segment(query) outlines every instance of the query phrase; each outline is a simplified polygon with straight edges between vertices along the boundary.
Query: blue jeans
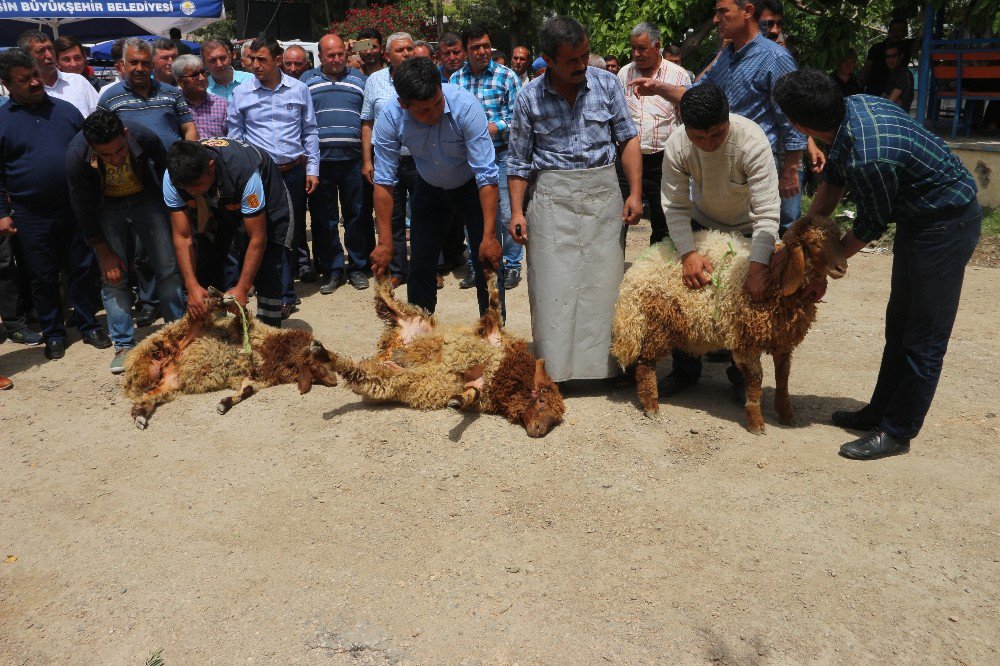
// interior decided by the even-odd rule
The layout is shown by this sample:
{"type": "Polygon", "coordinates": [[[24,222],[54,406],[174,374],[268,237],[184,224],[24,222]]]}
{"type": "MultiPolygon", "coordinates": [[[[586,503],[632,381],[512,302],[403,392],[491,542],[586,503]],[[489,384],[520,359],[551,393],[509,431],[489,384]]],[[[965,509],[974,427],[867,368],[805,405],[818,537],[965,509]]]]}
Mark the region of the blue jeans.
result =
{"type": "MultiPolygon", "coordinates": [[[[495,156],[499,174],[498,189],[498,206],[497,217],[498,239],[502,245],[503,267],[505,271],[513,269],[520,270],[524,255],[524,246],[515,242],[509,230],[511,212],[507,180],[507,151],[495,156]]],[[[470,250],[467,260],[468,271],[473,274],[473,253],[478,252],[478,248],[469,243],[470,250]]],[[[466,239],[468,244],[468,235],[466,239]]]]}
{"type": "Polygon", "coordinates": [[[79,225],[70,207],[46,211],[29,211],[14,203],[12,217],[18,232],[14,238],[20,247],[25,267],[29,273],[33,301],[46,340],[60,339],[65,341],[67,335],[61,301],[59,276],[61,271],[66,274],[69,282],[69,302],[74,307],[80,333],[86,334],[101,327],[95,315],[101,306],[98,288],[99,274],[96,258],[92,250],[86,243],[79,225]]]}
{"type": "MultiPolygon", "coordinates": [[[[411,254],[407,286],[409,302],[420,306],[433,313],[436,307],[437,295],[436,279],[438,259],[454,214],[458,213],[464,222],[470,244],[480,314],[485,313],[488,307],[488,294],[484,275],[478,260],[478,251],[483,235],[483,218],[479,195],[479,189],[474,178],[456,189],[447,190],[430,185],[417,174],[411,201],[411,254]]],[[[504,304],[503,276],[501,271],[498,277],[500,301],[504,304]]]]}
{"type": "MultiPolygon", "coordinates": [[[[119,198],[105,197],[98,216],[103,235],[111,249],[129,267],[136,259],[136,252],[129,253],[130,235],[135,234],[144,247],[155,278],[154,282],[159,300],[161,313],[167,323],[180,318],[185,313],[185,301],[172,242],[170,223],[162,199],[143,193],[139,195],[119,198]]],[[[116,349],[131,348],[134,344],[134,323],[131,310],[132,296],[127,277],[123,277],[116,286],[102,282],[101,295],[107,315],[109,332],[116,349]]]]}
{"type": "Polygon", "coordinates": [[[345,246],[350,271],[367,271],[371,262],[369,256],[374,246],[374,227],[365,228],[362,216],[363,191],[360,159],[343,161],[320,161],[320,186],[309,199],[312,215],[313,251],[317,272],[325,276],[345,273],[345,246]],[[339,219],[343,220],[344,236],[342,245],[337,227],[339,219]]]}
{"type": "MultiPolygon", "coordinates": [[[[802,193],[805,181],[805,172],[800,164],[798,172],[799,186],[799,192],[794,196],[787,198],[781,198],[780,204],[779,236],[782,236],[793,223],[801,216],[802,204],[802,193]]],[[[784,156],[775,155],[776,166],[780,177],[781,172],[784,166],[784,156]]]]}
{"type": "Polygon", "coordinates": [[[291,248],[285,248],[283,252],[284,258],[281,270],[281,277],[283,288],[282,303],[291,304],[298,300],[294,287],[294,278],[298,276],[299,271],[309,266],[309,254],[305,236],[306,195],[305,188],[306,168],[304,162],[280,174],[287,189],[294,228],[294,234],[291,248]]]}
{"type": "Polygon", "coordinates": [[[965,268],[980,237],[982,212],[977,201],[967,206],[949,211],[940,211],[921,220],[899,220],[896,227],[890,296],[886,311],[885,344],[878,379],[869,405],[863,410],[875,418],[881,418],[880,429],[898,439],[911,439],[919,433],[935,392],[959,304],[965,268]]]}

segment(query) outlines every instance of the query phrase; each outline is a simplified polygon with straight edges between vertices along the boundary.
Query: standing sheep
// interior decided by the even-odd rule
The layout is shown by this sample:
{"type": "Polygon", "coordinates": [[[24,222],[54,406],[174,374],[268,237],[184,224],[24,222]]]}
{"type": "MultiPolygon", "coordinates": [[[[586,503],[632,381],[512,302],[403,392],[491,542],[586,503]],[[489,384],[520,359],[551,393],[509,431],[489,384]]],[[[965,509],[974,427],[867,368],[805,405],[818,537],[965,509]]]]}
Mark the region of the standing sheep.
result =
{"type": "Polygon", "coordinates": [[[144,429],[157,405],[170,401],[179,393],[203,393],[229,388],[239,392],[221,400],[217,408],[221,415],[260,389],[280,384],[297,383],[300,393],[308,393],[313,382],[335,387],[336,379],[315,362],[309,352],[313,339],[310,331],[299,329],[278,329],[259,322],[251,316],[246,317],[249,353],[245,351],[243,320],[220,311],[231,305],[233,300],[210,286],[206,302],[211,314],[198,321],[187,315],[152,334],[128,353],[125,362],[125,395],[134,402],[131,413],[137,428],[144,429]]]}
{"type": "Polygon", "coordinates": [[[398,402],[423,410],[451,408],[503,415],[512,423],[522,424],[530,437],[542,437],[562,421],[565,407],[559,389],[545,371],[544,362],[530,353],[524,340],[508,335],[503,328],[495,273],[488,276],[489,308],[474,326],[437,328],[435,320],[422,308],[394,300],[388,280],[381,283],[375,297],[376,312],[387,324],[374,357],[357,362],[329,351],[316,341],[312,346],[312,357],[328,376],[339,374],[356,393],[376,402],[398,402]]]}
{"type": "Polygon", "coordinates": [[[759,304],[750,300],[742,288],[749,269],[749,242],[744,238],[706,230],[695,234],[696,250],[716,266],[711,285],[693,291],[682,284],[682,264],[669,240],[652,247],[639,257],[625,276],[617,302],[611,352],[624,368],[635,367],[639,398],[646,415],[654,418],[659,412],[655,365],[675,348],[696,356],[717,349],[730,349],[747,382],[746,416],[750,432],[762,434],[765,428],[760,406],[762,371],[760,357],[763,352],[774,357],[776,381],[775,407],[783,424],[794,423],[787,386],[793,349],[801,342],[815,318],[814,287],[828,276],[838,279],[845,274],[847,268],[836,223],[827,218],[806,217],[797,221],[784,237],[784,250],[779,251],[772,263],[769,297],[759,304]]]}

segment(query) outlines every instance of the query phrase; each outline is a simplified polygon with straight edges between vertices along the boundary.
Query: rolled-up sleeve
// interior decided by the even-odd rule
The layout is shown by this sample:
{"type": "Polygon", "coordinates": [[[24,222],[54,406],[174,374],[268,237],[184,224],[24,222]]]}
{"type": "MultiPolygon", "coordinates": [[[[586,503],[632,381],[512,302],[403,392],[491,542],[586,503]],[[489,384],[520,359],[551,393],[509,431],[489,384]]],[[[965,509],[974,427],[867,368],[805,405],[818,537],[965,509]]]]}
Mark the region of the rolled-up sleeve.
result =
{"type": "Polygon", "coordinates": [[[509,131],[513,112],[514,103],[521,89],[521,83],[517,75],[507,77],[506,84],[503,89],[503,99],[501,105],[500,116],[495,123],[498,129],[498,133],[504,133],[509,131]]]}
{"type": "Polygon", "coordinates": [[[373,141],[375,161],[374,183],[380,185],[394,186],[397,181],[396,175],[399,163],[401,144],[397,124],[391,114],[391,106],[386,106],[380,114],[373,132],[373,141]]]}
{"type": "Polygon", "coordinates": [[[481,188],[487,185],[498,185],[498,170],[493,142],[488,130],[488,122],[485,112],[479,104],[469,104],[459,118],[460,126],[466,145],[468,163],[475,176],[477,186],[481,188]]]}
{"type": "Polygon", "coordinates": [[[507,170],[508,176],[514,176],[526,179],[530,177],[534,140],[533,123],[528,111],[526,95],[520,95],[515,99],[510,129],[507,170]]]}

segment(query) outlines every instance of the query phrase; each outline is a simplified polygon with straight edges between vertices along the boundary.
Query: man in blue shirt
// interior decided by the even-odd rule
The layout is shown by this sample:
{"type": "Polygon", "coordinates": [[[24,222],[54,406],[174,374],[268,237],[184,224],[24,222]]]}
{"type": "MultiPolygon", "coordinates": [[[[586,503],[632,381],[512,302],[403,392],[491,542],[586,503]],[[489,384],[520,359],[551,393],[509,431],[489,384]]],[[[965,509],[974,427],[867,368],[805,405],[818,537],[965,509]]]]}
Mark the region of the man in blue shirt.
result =
{"type": "Polygon", "coordinates": [[[392,258],[392,194],[402,147],[409,148],[418,174],[411,201],[411,256],[408,280],[408,301],[433,312],[437,302],[436,269],[446,232],[456,211],[463,216],[471,248],[479,248],[474,263],[480,314],[487,312],[489,300],[482,263],[497,271],[501,255],[496,229],[498,189],[495,156],[486,116],[477,99],[465,90],[449,84],[441,84],[438,68],[428,58],[415,58],[402,63],[396,70],[393,80],[398,99],[387,103],[379,115],[375,128],[375,208],[378,242],[371,256],[373,270],[378,277],[384,274],[392,258]]]}
{"type": "Polygon", "coordinates": [[[853,459],[871,459],[908,452],[910,440],[918,435],[935,392],[958,307],[965,268],[978,241],[982,218],[974,178],[940,139],[916,123],[893,102],[863,94],[844,98],[837,85],[825,74],[810,68],[781,77],[774,90],[775,100],[799,130],[830,147],[823,181],[808,213],[830,216],[848,187],[859,211],[851,229],[841,241],[847,258],[884,233],[890,221],[896,223],[890,296],[886,312],[885,343],[878,379],[869,404],[856,412],[834,412],[833,422],[845,428],[871,431],[865,436],[841,446],[840,454],[853,459]]]}
{"type": "Polygon", "coordinates": [[[229,41],[222,38],[211,38],[203,42],[201,54],[210,75],[208,93],[224,98],[228,103],[232,98],[232,93],[238,85],[254,76],[249,72],[235,70],[232,65],[232,46],[229,41]]]}
{"type": "Polygon", "coordinates": [[[320,294],[332,294],[345,280],[345,246],[347,252],[349,280],[356,287],[368,288],[369,255],[374,245],[374,227],[364,225],[362,218],[363,194],[361,168],[361,114],[366,78],[360,71],[347,66],[347,50],[343,38],[329,33],[318,42],[320,66],[303,74],[301,80],[310,88],[319,128],[320,162],[320,185],[310,198],[312,217],[313,249],[317,271],[324,278],[320,294]],[[338,217],[343,220],[344,238],[342,246],[337,228],[338,217]]]}
{"type": "Polygon", "coordinates": [[[57,359],[64,357],[67,335],[60,295],[60,272],[65,272],[69,283],[69,301],[75,309],[79,328],[84,342],[100,349],[110,348],[111,342],[95,316],[100,306],[97,287],[98,275],[93,253],[87,245],[70,205],[66,168],[66,148],[82,126],[83,117],[71,103],[48,97],[34,58],[23,50],[14,48],[0,54],[0,80],[9,90],[12,99],[0,109],[0,235],[16,237],[31,278],[32,297],[43,330],[46,358],[57,359]]]}
{"type": "Polygon", "coordinates": [[[282,317],[287,318],[298,301],[293,284],[294,276],[311,283],[317,279],[312,267],[305,232],[306,197],[314,192],[319,182],[319,155],[318,130],[311,96],[306,85],[281,71],[282,49],[276,40],[260,36],[250,44],[250,56],[254,78],[246,81],[235,89],[228,111],[227,125],[229,136],[265,149],[277,165],[290,195],[293,214],[294,241],[284,260],[282,271],[284,286],[282,317]]]}
{"type": "MultiPolygon", "coordinates": [[[[769,138],[779,174],[779,191],[782,201],[780,227],[783,233],[801,214],[802,152],[806,147],[806,137],[792,127],[785,115],[772,99],[771,93],[778,78],[797,69],[794,59],[785,48],[771,41],[759,32],[760,7],[751,0],[716,0],[714,22],[718,28],[720,38],[732,42],[722,50],[714,64],[698,83],[713,82],[726,92],[732,113],[754,120],[769,138]]],[[[686,87],[648,79],[637,79],[629,83],[638,95],[658,94],[678,105],[686,87]]]]}

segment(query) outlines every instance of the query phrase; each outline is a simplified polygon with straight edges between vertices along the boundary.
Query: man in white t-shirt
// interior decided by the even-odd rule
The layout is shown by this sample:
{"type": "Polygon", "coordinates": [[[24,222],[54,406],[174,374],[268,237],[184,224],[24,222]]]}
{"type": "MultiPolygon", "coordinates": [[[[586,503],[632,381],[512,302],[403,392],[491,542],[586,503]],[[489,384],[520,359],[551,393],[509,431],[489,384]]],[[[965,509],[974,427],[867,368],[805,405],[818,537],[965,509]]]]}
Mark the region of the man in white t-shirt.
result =
{"type": "MultiPolygon", "coordinates": [[[[659,200],[660,181],[662,173],[663,150],[669,136],[679,123],[674,105],[662,97],[654,96],[638,97],[628,83],[639,78],[650,78],[676,85],[690,85],[691,81],[686,70],[663,58],[661,54],[661,37],[659,29],[649,22],[636,24],[630,35],[632,62],[621,68],[617,75],[624,88],[628,107],[639,134],[642,157],[642,191],[648,204],[652,230],[650,244],[660,242],[667,234],[666,224],[659,200]]],[[[625,197],[628,191],[628,183],[619,164],[618,172],[619,184],[625,197]]]]}
{"type": "Polygon", "coordinates": [[[58,69],[54,46],[49,36],[43,32],[33,30],[22,33],[18,39],[18,46],[34,58],[38,66],[47,94],[53,98],[65,100],[77,108],[85,118],[96,110],[99,98],[97,92],[91,83],[81,75],[62,72],[58,69]]]}
{"type": "MultiPolygon", "coordinates": [[[[778,237],[780,206],[777,170],[766,133],[753,121],[730,112],[726,93],[712,82],[689,89],[680,100],[680,110],[685,122],[666,142],[663,158],[662,201],[670,237],[683,263],[683,282],[690,290],[709,287],[714,266],[695,250],[693,228],[705,228],[751,235],[750,269],[743,287],[753,301],[761,301],[767,296],[769,263],[778,237]]],[[[702,359],[674,350],[672,372],[657,384],[661,395],[672,395],[694,385],[701,376],[702,359]]],[[[741,398],[744,384],[742,375],[734,364],[726,371],[737,397],[741,398]]]]}

